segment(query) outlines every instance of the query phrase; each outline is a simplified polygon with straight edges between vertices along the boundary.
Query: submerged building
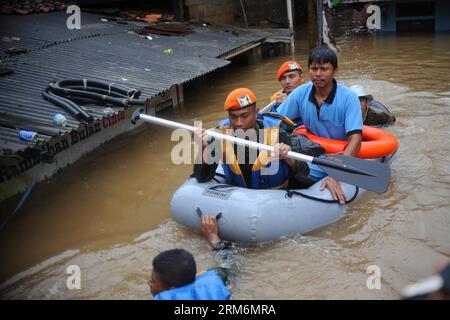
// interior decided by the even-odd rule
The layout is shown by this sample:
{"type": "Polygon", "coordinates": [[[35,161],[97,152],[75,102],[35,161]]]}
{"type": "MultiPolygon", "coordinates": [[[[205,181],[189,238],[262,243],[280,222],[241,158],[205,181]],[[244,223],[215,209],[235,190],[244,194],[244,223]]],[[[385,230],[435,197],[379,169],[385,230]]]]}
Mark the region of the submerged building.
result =
{"type": "MultiPolygon", "coordinates": [[[[131,122],[131,114],[140,107],[148,114],[155,114],[167,108],[176,109],[183,101],[184,86],[213,72],[217,72],[230,64],[233,59],[242,58],[249,60],[255,59],[278,46],[284,48],[289,45],[290,33],[285,30],[266,31],[214,26],[203,23],[189,24],[176,22],[151,24],[145,21],[123,20],[101,14],[81,12],[81,28],[72,30],[67,27],[68,15],[65,11],[22,15],[2,15],[0,33],[0,202],[24,191],[35,183],[47,179],[103,143],[124,132],[136,128],[131,122]],[[140,92],[145,101],[141,106],[126,105],[120,106],[104,103],[80,102],[79,109],[57,105],[44,99],[43,94],[49,85],[66,79],[91,80],[127,87],[140,92]],[[54,117],[58,114],[67,120],[61,123],[54,117]],[[80,118],[78,111],[86,115],[80,118]]],[[[80,86],[79,90],[87,89],[80,86]]]]}
{"type": "MultiPolygon", "coordinates": [[[[366,0],[339,0],[332,8],[330,13],[334,16],[333,21],[335,25],[346,28],[357,25],[364,26],[368,17],[377,15],[374,9],[367,9],[372,5],[376,5],[379,9],[380,22],[379,27],[375,32],[395,32],[399,33],[406,32],[433,32],[450,31],[450,2],[445,0],[374,0],[370,1],[366,0]]],[[[324,8],[329,8],[328,5],[332,1],[324,0],[323,3],[324,8]]]]}

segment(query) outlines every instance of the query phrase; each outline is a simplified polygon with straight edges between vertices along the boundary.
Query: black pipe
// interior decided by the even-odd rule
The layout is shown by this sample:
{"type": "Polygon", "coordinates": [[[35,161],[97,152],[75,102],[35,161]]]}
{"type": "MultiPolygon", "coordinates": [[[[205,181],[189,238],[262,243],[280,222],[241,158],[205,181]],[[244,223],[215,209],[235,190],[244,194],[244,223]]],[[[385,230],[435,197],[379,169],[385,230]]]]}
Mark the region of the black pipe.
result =
{"type": "Polygon", "coordinates": [[[109,95],[113,97],[123,97],[121,96],[123,95],[113,91],[109,92],[108,90],[104,89],[91,87],[75,86],[66,87],[69,89],[84,91],[86,91],[100,94],[105,95],[109,95]]]}
{"type": "Polygon", "coordinates": [[[90,115],[71,100],[58,96],[49,91],[48,87],[42,94],[44,98],[48,101],[53,103],[58,106],[62,108],[73,116],[77,119],[81,121],[85,121],[89,123],[93,122],[93,116],[90,115]]]}
{"type": "MultiPolygon", "coordinates": [[[[104,101],[124,107],[131,105],[144,105],[146,100],[147,99],[137,99],[131,98],[123,94],[121,97],[112,97],[108,95],[91,92],[83,90],[78,90],[61,87],[56,84],[49,84],[50,91],[55,94],[64,96],[68,97],[74,96],[88,98],[98,101],[104,101]]],[[[129,93],[131,92],[131,89],[126,92],[129,93]]]]}
{"type": "Polygon", "coordinates": [[[141,95],[141,91],[136,89],[127,87],[127,86],[115,83],[110,83],[103,81],[96,80],[80,79],[69,79],[65,80],[61,80],[55,83],[58,87],[77,86],[89,87],[93,87],[110,91],[114,91],[124,96],[132,98],[137,98],[141,95]]]}
{"type": "Polygon", "coordinates": [[[136,89],[130,88],[124,85],[113,83],[109,83],[104,81],[83,79],[67,79],[58,81],[55,83],[50,83],[46,89],[42,94],[45,99],[61,107],[80,121],[92,122],[93,118],[75,102],[99,104],[109,104],[120,107],[135,106],[142,106],[146,104],[146,99],[138,99],[142,92],[136,89]]]}

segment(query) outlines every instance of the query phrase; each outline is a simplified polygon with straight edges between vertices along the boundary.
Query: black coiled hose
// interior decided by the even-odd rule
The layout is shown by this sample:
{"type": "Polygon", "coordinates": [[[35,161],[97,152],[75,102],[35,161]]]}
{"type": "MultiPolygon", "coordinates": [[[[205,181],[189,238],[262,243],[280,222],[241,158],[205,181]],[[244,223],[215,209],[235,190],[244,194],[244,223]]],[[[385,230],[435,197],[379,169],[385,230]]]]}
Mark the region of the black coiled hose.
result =
{"type": "Polygon", "coordinates": [[[140,99],[141,91],[123,85],[96,80],[80,79],[68,79],[66,80],[61,80],[55,83],[50,83],[46,89],[42,94],[46,100],[62,108],[73,116],[79,121],[91,123],[94,118],[72,100],[101,104],[108,103],[118,107],[137,106],[143,106],[147,99],[140,99]]]}

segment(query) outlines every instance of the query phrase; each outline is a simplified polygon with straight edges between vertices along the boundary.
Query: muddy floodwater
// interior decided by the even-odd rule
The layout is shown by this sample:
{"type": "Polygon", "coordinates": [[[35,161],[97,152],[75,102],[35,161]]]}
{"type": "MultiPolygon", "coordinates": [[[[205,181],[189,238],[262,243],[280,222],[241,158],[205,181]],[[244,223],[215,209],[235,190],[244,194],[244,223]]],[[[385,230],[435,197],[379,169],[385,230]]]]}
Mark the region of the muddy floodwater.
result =
{"type": "MultiPolygon", "coordinates": [[[[238,247],[240,270],[232,286],[233,299],[397,299],[402,287],[432,273],[434,263],[450,258],[450,34],[408,36],[380,35],[373,37],[346,37],[338,39],[340,69],[337,79],[347,85],[363,84],[368,92],[391,109],[399,119],[415,123],[409,127],[394,126],[387,129],[399,139],[400,147],[392,167],[391,186],[386,194],[367,193],[352,204],[340,221],[309,234],[293,236],[253,247],[238,247]],[[370,290],[366,285],[368,277],[367,267],[377,265],[381,273],[381,288],[370,290]]],[[[191,165],[173,165],[169,155],[176,142],[170,142],[171,130],[146,124],[142,129],[117,138],[89,154],[60,174],[36,187],[24,206],[0,233],[0,297],[7,298],[49,299],[151,299],[147,284],[152,258],[162,250],[181,247],[193,252],[200,270],[212,267],[216,262],[205,240],[199,235],[177,224],[170,216],[169,202],[173,193],[191,173],[191,165]],[[66,286],[66,267],[77,264],[81,271],[81,289],[69,290],[66,286]]],[[[237,87],[248,87],[253,89],[261,107],[268,103],[270,95],[279,88],[275,75],[280,64],[293,56],[286,55],[264,59],[256,64],[227,68],[186,96],[184,108],[175,113],[165,113],[165,117],[192,124],[194,120],[203,120],[208,127],[224,117],[223,102],[228,92],[237,87]]],[[[294,57],[305,67],[307,63],[307,42],[298,37],[294,57]]]]}

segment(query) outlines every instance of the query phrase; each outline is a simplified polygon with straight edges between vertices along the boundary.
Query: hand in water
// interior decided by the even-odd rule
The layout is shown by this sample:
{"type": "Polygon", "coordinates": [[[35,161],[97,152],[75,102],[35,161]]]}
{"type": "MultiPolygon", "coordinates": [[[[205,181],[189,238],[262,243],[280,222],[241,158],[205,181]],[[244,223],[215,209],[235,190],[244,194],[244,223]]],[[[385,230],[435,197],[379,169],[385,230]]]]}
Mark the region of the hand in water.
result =
{"type": "Polygon", "coordinates": [[[219,232],[216,217],[214,216],[210,216],[204,213],[201,217],[201,225],[202,231],[205,236],[210,244],[213,246],[221,241],[220,237],[219,236],[219,232]]]}
{"type": "Polygon", "coordinates": [[[414,124],[413,122],[405,121],[401,121],[397,119],[396,119],[394,123],[395,123],[395,125],[403,126],[404,127],[409,126],[413,126],[414,124]]]}

